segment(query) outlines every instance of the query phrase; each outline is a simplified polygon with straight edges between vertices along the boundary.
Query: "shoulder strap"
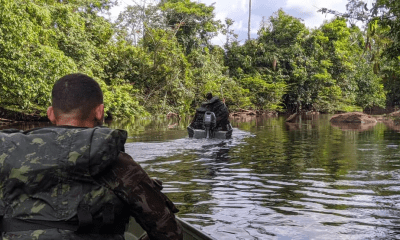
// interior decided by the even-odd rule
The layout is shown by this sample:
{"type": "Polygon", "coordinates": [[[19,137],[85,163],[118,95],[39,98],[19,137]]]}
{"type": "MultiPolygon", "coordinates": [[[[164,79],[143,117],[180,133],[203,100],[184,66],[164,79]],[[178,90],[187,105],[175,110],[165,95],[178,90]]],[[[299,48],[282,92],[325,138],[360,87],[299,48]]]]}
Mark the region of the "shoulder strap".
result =
{"type": "Polygon", "coordinates": [[[0,220],[4,217],[5,213],[5,205],[4,201],[0,199],[0,220]]]}

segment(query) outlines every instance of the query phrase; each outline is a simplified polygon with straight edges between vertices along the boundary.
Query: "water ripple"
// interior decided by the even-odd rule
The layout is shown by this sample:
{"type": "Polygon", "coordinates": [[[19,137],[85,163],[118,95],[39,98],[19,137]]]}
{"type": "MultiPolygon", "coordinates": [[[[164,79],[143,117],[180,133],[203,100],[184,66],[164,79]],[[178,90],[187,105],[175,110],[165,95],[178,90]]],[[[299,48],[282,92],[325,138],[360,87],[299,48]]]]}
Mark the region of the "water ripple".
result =
{"type": "Polygon", "coordinates": [[[252,130],[255,134],[235,129],[233,139],[229,140],[179,139],[164,142],[134,143],[127,144],[127,152],[143,165],[150,175],[156,176],[164,181],[164,191],[176,204],[180,210],[179,216],[221,240],[244,239],[378,239],[400,239],[400,183],[400,154],[397,147],[400,143],[400,139],[391,132],[364,133],[343,132],[327,126],[312,125],[300,130],[292,131],[286,129],[278,122],[265,122],[263,126],[259,125],[252,130]]]}

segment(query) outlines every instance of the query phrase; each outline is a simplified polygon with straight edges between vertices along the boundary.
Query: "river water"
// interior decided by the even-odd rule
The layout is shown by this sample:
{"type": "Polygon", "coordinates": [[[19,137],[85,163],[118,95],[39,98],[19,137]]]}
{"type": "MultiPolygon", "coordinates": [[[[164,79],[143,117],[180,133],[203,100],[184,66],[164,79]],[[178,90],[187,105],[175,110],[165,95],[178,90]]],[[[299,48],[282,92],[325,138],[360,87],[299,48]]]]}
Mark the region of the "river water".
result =
{"type": "Polygon", "coordinates": [[[392,130],[380,123],[367,129],[343,130],[329,123],[329,115],[321,115],[310,119],[288,124],[283,117],[263,117],[231,120],[234,130],[232,139],[224,140],[189,139],[186,130],[187,121],[163,120],[157,121],[143,120],[109,123],[109,127],[126,129],[130,136],[126,145],[126,150],[150,175],[163,181],[163,191],[180,209],[178,216],[220,240],[251,239],[400,239],[400,133],[392,130]]]}
{"type": "Polygon", "coordinates": [[[318,118],[289,124],[281,117],[247,119],[247,121],[232,120],[234,131],[232,140],[220,140],[188,139],[185,123],[162,122],[125,126],[131,136],[125,150],[137,160],[152,177],[157,177],[164,182],[164,191],[176,204],[180,210],[179,216],[220,240],[247,239],[391,239],[400,238],[400,154],[399,150],[400,134],[381,124],[366,130],[343,130],[330,124],[328,115],[322,115],[318,118]]]}

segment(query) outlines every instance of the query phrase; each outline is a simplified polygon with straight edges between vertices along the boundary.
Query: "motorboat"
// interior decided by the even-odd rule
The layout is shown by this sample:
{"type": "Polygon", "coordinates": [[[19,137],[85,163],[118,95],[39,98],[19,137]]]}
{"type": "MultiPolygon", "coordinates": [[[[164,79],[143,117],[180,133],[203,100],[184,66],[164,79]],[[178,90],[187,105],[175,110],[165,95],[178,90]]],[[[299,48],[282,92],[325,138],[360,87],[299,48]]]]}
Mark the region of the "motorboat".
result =
{"type": "Polygon", "coordinates": [[[232,137],[232,135],[233,129],[230,123],[227,124],[223,130],[221,127],[216,128],[216,118],[214,113],[210,111],[206,111],[204,114],[203,120],[202,124],[196,124],[194,120],[187,128],[188,132],[190,138],[194,138],[198,139],[203,138],[224,139],[228,139],[232,137]]]}

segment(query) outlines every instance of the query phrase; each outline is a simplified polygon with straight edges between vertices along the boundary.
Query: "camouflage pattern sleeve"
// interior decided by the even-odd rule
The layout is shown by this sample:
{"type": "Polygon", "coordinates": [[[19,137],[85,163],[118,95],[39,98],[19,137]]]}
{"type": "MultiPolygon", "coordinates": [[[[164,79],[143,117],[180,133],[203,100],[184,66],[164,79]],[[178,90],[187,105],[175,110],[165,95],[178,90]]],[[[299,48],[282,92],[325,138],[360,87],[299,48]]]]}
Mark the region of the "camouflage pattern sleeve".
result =
{"type": "Polygon", "coordinates": [[[115,194],[128,204],[132,215],[135,219],[147,233],[150,240],[179,240],[183,239],[181,227],[175,218],[174,212],[178,212],[173,203],[161,192],[162,187],[159,181],[151,179],[147,174],[128,154],[121,152],[118,157],[118,161],[115,161],[107,171],[100,174],[101,176],[94,176],[100,183],[104,184],[113,189],[115,194]]]}

